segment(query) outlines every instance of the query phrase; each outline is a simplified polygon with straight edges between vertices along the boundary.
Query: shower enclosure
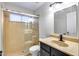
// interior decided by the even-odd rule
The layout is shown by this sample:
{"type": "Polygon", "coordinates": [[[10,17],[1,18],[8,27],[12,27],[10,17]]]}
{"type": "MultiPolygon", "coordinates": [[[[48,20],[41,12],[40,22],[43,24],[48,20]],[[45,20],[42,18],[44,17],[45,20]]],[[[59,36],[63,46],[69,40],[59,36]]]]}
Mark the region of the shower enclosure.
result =
{"type": "Polygon", "coordinates": [[[20,14],[10,12],[6,11],[3,12],[4,19],[3,22],[4,20],[3,26],[4,24],[3,29],[3,33],[4,31],[3,36],[3,40],[4,38],[3,44],[4,42],[3,47],[4,45],[3,50],[4,48],[3,54],[5,55],[9,55],[7,56],[11,55],[13,56],[20,55],[29,55],[30,54],[29,49],[30,47],[36,44],[38,44],[39,38],[39,29],[38,25],[39,25],[38,21],[38,17],[33,17],[20,14]]]}

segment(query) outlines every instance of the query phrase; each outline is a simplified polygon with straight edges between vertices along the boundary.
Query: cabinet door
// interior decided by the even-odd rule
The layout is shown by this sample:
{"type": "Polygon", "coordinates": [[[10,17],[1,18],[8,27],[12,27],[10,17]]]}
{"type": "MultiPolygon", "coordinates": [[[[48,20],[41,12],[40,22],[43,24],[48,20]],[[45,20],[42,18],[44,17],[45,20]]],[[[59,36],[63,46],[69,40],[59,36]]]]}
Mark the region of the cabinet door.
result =
{"type": "Polygon", "coordinates": [[[54,48],[51,48],[51,56],[69,56],[69,55],[62,52],[54,48]]]}
{"type": "Polygon", "coordinates": [[[41,48],[48,52],[50,52],[50,47],[48,45],[41,43],[40,44],[41,48]]]}
{"type": "Polygon", "coordinates": [[[1,57],[3,55],[1,54],[0,54],[1,57]]]}
{"type": "Polygon", "coordinates": [[[50,53],[47,52],[41,48],[40,52],[40,56],[50,56],[50,53]]]}

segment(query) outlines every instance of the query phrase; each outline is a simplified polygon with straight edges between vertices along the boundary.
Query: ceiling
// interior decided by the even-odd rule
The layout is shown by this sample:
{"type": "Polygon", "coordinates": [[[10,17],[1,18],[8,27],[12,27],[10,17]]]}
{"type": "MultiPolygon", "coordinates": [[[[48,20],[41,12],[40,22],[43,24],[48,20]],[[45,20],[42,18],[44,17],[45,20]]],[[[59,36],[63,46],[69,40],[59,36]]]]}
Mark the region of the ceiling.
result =
{"type": "Polygon", "coordinates": [[[12,4],[25,8],[29,9],[34,11],[41,7],[44,3],[45,2],[10,2],[10,4],[12,4]]]}

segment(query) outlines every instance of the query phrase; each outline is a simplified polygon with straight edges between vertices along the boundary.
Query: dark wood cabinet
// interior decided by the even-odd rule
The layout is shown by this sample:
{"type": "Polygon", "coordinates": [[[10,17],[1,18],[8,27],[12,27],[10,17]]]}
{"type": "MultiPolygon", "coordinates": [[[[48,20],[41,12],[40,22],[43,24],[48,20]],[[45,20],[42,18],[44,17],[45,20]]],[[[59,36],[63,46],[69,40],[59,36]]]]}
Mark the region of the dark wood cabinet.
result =
{"type": "Polygon", "coordinates": [[[46,51],[43,49],[41,49],[40,52],[40,56],[50,56],[50,54],[46,51]]]}
{"type": "Polygon", "coordinates": [[[41,46],[40,47],[45,50],[45,51],[49,53],[50,51],[50,47],[48,45],[41,43],[40,44],[41,46]]]}
{"type": "Polygon", "coordinates": [[[40,43],[40,56],[69,56],[69,55],[62,52],[58,50],[47,45],[41,42],[40,43]]]}
{"type": "Polygon", "coordinates": [[[40,49],[41,47],[40,52],[40,56],[50,56],[50,47],[49,46],[42,43],[40,43],[40,49]]]}
{"type": "Polygon", "coordinates": [[[0,56],[2,56],[2,51],[0,51],[0,56]]]}
{"type": "Polygon", "coordinates": [[[51,48],[51,56],[69,56],[69,55],[62,52],[54,48],[51,48]]]}

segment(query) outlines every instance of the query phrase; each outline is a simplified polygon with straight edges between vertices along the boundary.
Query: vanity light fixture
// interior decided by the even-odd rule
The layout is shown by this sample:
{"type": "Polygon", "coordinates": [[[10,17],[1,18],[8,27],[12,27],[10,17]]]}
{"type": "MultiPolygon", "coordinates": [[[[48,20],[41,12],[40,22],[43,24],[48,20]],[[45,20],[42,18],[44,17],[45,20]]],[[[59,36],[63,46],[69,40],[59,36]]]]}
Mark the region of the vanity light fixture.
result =
{"type": "Polygon", "coordinates": [[[55,2],[51,4],[50,3],[50,7],[52,7],[52,5],[64,3],[62,2],[55,2]]]}

